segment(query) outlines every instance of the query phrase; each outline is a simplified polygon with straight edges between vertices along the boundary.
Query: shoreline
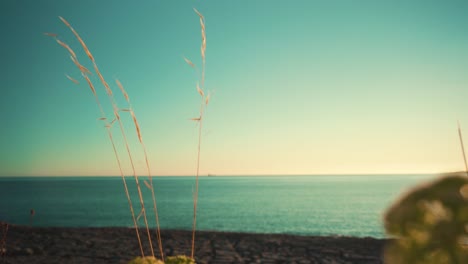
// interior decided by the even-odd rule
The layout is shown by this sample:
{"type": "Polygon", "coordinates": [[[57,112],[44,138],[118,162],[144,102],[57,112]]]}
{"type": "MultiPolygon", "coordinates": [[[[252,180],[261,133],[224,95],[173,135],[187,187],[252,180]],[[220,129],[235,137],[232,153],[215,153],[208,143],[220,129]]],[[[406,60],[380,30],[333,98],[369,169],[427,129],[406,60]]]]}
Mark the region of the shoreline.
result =
{"type": "MultiPolygon", "coordinates": [[[[385,244],[391,239],[381,239],[369,237],[325,236],[310,236],[283,234],[268,234],[215,231],[196,231],[195,258],[198,263],[327,263],[355,263],[366,264],[383,263],[383,251],[385,244]]],[[[10,225],[6,239],[6,256],[0,258],[0,263],[126,263],[134,257],[141,255],[134,228],[124,227],[34,227],[10,225]]],[[[191,231],[179,230],[161,230],[164,254],[169,256],[182,255],[190,255],[191,245],[191,231]]],[[[146,255],[151,255],[145,230],[141,229],[140,235],[146,255]]],[[[159,257],[159,253],[155,230],[150,230],[153,240],[154,254],[159,257]]]]}

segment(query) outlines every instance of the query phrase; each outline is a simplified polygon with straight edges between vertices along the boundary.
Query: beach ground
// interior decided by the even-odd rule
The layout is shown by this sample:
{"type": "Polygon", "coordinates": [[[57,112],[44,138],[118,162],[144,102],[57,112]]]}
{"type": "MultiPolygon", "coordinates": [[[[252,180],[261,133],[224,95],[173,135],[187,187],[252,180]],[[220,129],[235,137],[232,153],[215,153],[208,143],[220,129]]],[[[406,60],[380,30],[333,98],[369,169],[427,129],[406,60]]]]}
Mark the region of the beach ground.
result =
{"type": "MultiPolygon", "coordinates": [[[[371,238],[341,237],[303,236],[276,234],[261,234],[197,231],[195,255],[197,263],[352,263],[367,264],[382,263],[383,248],[388,240],[371,238]]],[[[134,229],[113,227],[103,228],[32,227],[10,225],[6,240],[6,255],[0,258],[0,263],[16,264],[25,263],[97,263],[126,263],[131,259],[141,254],[134,229]]],[[[169,256],[182,255],[190,255],[191,245],[191,231],[161,230],[164,254],[169,256]]],[[[150,255],[146,230],[142,230],[141,234],[146,250],[145,254],[150,255]]],[[[155,255],[159,258],[159,252],[156,240],[156,232],[152,230],[155,255]]]]}

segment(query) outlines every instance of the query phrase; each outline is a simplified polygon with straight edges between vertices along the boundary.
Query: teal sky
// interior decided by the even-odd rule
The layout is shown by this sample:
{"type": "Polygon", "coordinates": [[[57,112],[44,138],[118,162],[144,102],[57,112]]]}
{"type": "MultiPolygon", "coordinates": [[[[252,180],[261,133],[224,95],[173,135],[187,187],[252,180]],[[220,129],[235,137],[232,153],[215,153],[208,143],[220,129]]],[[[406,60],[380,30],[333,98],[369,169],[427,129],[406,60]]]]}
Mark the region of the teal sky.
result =
{"type": "MultiPolygon", "coordinates": [[[[197,74],[182,60],[184,55],[200,67],[200,25],[193,6],[205,15],[207,36],[206,89],[215,92],[207,110],[203,128],[201,172],[223,175],[260,174],[393,173],[418,173],[463,170],[463,164],[456,123],[459,118],[468,143],[468,1],[407,1],[349,0],[259,1],[247,0],[225,1],[90,1],[38,1],[4,0],[0,2],[1,55],[2,77],[1,92],[0,175],[118,175],[115,159],[92,94],[65,50],[43,32],[56,33],[75,50],[81,62],[91,70],[91,64],[73,35],[57,16],[66,18],[83,38],[96,59],[104,78],[111,84],[121,108],[126,105],[113,80],[119,78],[129,94],[143,134],[154,175],[191,175],[195,174],[198,131],[196,124],[187,119],[197,116],[200,99],[196,91],[197,74]],[[65,73],[78,80],[79,86],[67,79],[65,73]]],[[[124,115],[130,142],[140,173],[144,174],[142,155],[130,117],[124,115]]],[[[93,79],[102,102],[108,102],[95,74],[93,79]]],[[[117,137],[119,151],[123,151],[122,139],[117,137]]],[[[127,172],[129,161],[123,161],[127,172]]]]}

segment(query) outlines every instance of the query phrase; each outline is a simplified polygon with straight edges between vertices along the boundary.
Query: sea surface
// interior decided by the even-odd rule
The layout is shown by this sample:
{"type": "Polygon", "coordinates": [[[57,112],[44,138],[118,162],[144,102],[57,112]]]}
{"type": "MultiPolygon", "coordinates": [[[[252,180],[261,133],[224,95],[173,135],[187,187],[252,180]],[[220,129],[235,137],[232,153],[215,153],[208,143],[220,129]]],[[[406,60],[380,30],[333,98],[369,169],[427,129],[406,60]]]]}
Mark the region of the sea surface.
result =
{"type": "MultiPolygon", "coordinates": [[[[390,204],[402,194],[415,185],[439,177],[436,175],[315,175],[311,176],[230,176],[200,177],[197,225],[197,230],[209,230],[266,233],[283,233],[305,235],[331,235],[385,237],[382,221],[383,214],[390,204]]],[[[94,227],[113,226],[132,226],[133,224],[121,177],[1,177],[0,182],[0,220],[15,224],[39,226],[94,227]],[[30,214],[32,208],[36,212],[32,219],[30,214]]],[[[162,229],[191,229],[193,213],[193,192],[195,184],[195,177],[153,177],[160,223],[162,229]]],[[[144,177],[140,177],[140,184],[143,192],[149,224],[155,226],[155,221],[151,193],[143,183],[144,177]]],[[[132,177],[126,177],[137,216],[141,208],[135,182],[132,177]]],[[[143,216],[139,220],[140,225],[144,225],[143,216]]]]}

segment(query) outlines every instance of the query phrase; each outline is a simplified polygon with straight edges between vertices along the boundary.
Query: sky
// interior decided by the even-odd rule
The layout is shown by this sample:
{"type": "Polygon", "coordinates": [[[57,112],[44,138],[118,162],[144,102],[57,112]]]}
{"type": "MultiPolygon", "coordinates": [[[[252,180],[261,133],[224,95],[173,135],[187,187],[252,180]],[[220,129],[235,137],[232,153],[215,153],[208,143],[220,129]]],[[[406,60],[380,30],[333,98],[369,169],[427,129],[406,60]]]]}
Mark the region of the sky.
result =
{"type": "MultiPolygon", "coordinates": [[[[205,16],[207,41],[205,91],[213,93],[203,122],[200,165],[202,174],[231,175],[278,174],[323,174],[434,173],[463,170],[464,166],[457,130],[458,119],[467,143],[468,135],[468,2],[420,0],[407,1],[349,0],[280,1],[252,0],[221,1],[209,0],[166,1],[156,0],[128,1],[65,1],[2,0],[0,4],[1,55],[0,138],[0,176],[86,176],[119,175],[114,154],[93,95],[65,50],[43,32],[55,33],[76,52],[80,61],[91,70],[92,65],[71,32],[57,17],[62,15],[77,30],[94,56],[103,75],[113,90],[120,108],[127,108],[126,102],[114,82],[117,77],[126,88],[141,128],[153,175],[195,175],[197,161],[198,125],[189,119],[198,116],[200,101],[196,86],[199,76],[182,58],[186,57],[201,67],[200,47],[201,43],[200,25],[194,7],[205,16]],[[79,84],[72,83],[66,75],[78,80],[79,84]]],[[[144,157],[130,115],[122,111],[122,118],[138,174],[145,174],[144,157]]],[[[126,176],[131,173],[121,134],[117,127],[112,129],[126,176]]],[[[91,76],[108,116],[113,115],[104,90],[95,74],[91,76]]]]}

